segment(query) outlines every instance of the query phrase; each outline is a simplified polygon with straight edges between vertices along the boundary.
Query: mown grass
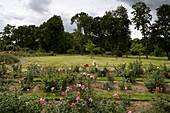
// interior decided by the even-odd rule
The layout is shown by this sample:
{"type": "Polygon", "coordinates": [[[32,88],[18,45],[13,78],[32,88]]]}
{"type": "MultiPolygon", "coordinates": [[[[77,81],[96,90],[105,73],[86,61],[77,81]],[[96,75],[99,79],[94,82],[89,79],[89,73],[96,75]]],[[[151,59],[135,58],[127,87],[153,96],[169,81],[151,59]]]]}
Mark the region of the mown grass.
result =
{"type": "MultiPolygon", "coordinates": [[[[99,77],[95,80],[106,81],[107,81],[107,77],[99,77]]],[[[121,81],[125,78],[123,77],[114,77],[114,80],[117,81],[121,81]]],[[[136,81],[141,81],[142,82],[146,81],[146,78],[136,78],[136,81]]],[[[41,82],[41,78],[33,78],[33,81],[36,82],[41,82]]],[[[166,84],[167,83],[170,83],[170,79],[165,79],[166,84]]],[[[19,79],[14,79],[14,82],[19,82],[19,79]]]]}
{"type": "MultiPolygon", "coordinates": [[[[92,62],[95,60],[98,66],[99,67],[103,67],[107,64],[108,64],[107,67],[111,67],[116,66],[122,63],[129,63],[137,60],[137,57],[135,56],[129,56],[129,58],[121,57],[115,58],[117,57],[105,56],[94,56],[94,57],[92,60],[89,55],[83,55],[85,56],[77,55],[58,55],[56,56],[50,56],[32,57],[20,57],[23,59],[30,61],[32,63],[37,63],[43,66],[47,66],[49,65],[59,67],[69,67],[77,65],[82,66],[86,65],[84,64],[89,64],[89,66],[92,66],[92,62]]],[[[148,66],[149,62],[150,62],[155,65],[159,66],[165,64],[169,67],[170,67],[170,61],[165,57],[156,57],[150,56],[149,59],[146,59],[145,56],[141,56],[141,60],[144,65],[147,66],[148,66]]],[[[24,64],[24,68],[25,67],[29,64],[27,63],[28,64],[24,64]]]]}
{"type": "MultiPolygon", "coordinates": [[[[130,99],[130,100],[135,101],[146,101],[153,100],[151,99],[156,97],[156,94],[152,94],[140,93],[132,93],[132,95],[130,99]]],[[[60,94],[50,93],[45,92],[42,92],[38,93],[27,93],[23,95],[32,96],[36,96],[41,97],[47,99],[45,100],[52,99],[59,100],[62,96],[60,94]]],[[[102,99],[103,98],[113,99],[115,97],[112,97],[113,94],[117,94],[116,93],[108,92],[99,92],[96,94],[100,97],[97,97],[102,99]]],[[[130,95],[126,93],[122,93],[117,95],[120,95],[118,96],[124,97],[130,95]]],[[[168,97],[168,101],[170,101],[170,95],[165,95],[168,97]]]]}

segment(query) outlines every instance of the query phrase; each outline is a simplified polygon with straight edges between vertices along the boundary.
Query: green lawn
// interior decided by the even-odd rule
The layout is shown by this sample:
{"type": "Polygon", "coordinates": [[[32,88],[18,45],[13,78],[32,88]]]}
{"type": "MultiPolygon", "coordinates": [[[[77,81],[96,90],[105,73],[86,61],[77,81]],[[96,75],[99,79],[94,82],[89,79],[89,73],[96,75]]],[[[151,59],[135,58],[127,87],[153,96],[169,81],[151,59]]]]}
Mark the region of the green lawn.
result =
{"type": "MultiPolygon", "coordinates": [[[[98,67],[102,67],[106,65],[106,63],[108,63],[108,67],[112,67],[120,64],[121,63],[128,63],[132,62],[136,60],[136,56],[130,56],[129,58],[121,57],[117,58],[109,56],[95,56],[94,59],[91,59],[89,55],[83,55],[85,56],[77,55],[59,55],[55,56],[51,56],[33,57],[22,57],[22,59],[24,59],[28,60],[33,63],[37,63],[43,66],[52,65],[50,66],[64,67],[68,67],[77,65],[84,66],[85,64],[89,64],[89,66],[92,66],[92,62],[95,60],[98,66],[98,67]]],[[[142,56],[141,59],[144,65],[146,65],[146,66],[151,62],[156,65],[159,66],[161,63],[163,66],[164,62],[169,68],[170,66],[170,61],[167,60],[167,57],[149,57],[149,59],[146,59],[145,56],[142,56]]],[[[23,66],[25,67],[27,64],[23,66]]]]}

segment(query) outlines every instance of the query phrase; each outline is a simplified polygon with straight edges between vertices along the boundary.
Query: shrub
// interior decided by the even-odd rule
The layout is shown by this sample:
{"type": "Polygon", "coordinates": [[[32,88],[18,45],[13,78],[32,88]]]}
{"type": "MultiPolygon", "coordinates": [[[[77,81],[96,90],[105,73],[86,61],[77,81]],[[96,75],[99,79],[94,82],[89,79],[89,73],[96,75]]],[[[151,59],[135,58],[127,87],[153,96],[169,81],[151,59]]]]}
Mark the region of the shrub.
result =
{"type": "Polygon", "coordinates": [[[114,76],[108,75],[107,78],[108,81],[112,84],[114,84],[114,76]]]}
{"type": "Polygon", "coordinates": [[[132,70],[133,70],[135,76],[138,77],[142,74],[144,73],[144,68],[143,70],[142,62],[140,61],[134,61],[133,63],[129,63],[128,68],[132,70]]]}
{"type": "Polygon", "coordinates": [[[112,90],[111,84],[107,82],[105,83],[104,83],[102,88],[105,90],[109,90],[107,91],[112,90]]]}
{"type": "Polygon", "coordinates": [[[25,96],[20,93],[15,93],[7,92],[3,92],[5,93],[1,94],[0,99],[0,112],[3,113],[23,113],[21,112],[30,113],[41,113],[41,112],[43,108],[43,104],[41,104],[39,99],[40,99],[39,97],[35,96],[25,96]]]}
{"type": "Polygon", "coordinates": [[[7,64],[18,63],[19,61],[19,59],[12,55],[7,53],[0,53],[0,63],[3,62],[5,62],[7,64]]]}
{"type": "Polygon", "coordinates": [[[155,110],[155,112],[159,113],[158,112],[160,113],[167,112],[165,111],[170,112],[170,106],[168,102],[168,97],[162,94],[158,93],[158,91],[157,89],[154,93],[156,94],[156,97],[153,97],[152,101],[151,99],[151,103],[153,107],[155,110]]]}
{"type": "Polygon", "coordinates": [[[170,68],[167,67],[165,63],[163,66],[161,64],[160,69],[161,71],[164,76],[168,79],[170,79],[170,68]]]}
{"type": "Polygon", "coordinates": [[[73,49],[69,49],[68,51],[67,49],[67,54],[76,54],[76,51],[73,49]]]}
{"type": "Polygon", "coordinates": [[[166,84],[164,80],[164,77],[158,68],[157,71],[151,73],[153,74],[149,75],[147,79],[146,78],[147,81],[145,83],[146,88],[151,92],[152,92],[159,89],[160,88],[161,88],[164,93],[166,90],[166,84]],[[154,89],[157,87],[158,89],[154,89]]]}
{"type": "Polygon", "coordinates": [[[101,77],[106,77],[106,76],[108,72],[108,70],[105,66],[104,69],[100,70],[99,71],[98,76],[101,77]]]}

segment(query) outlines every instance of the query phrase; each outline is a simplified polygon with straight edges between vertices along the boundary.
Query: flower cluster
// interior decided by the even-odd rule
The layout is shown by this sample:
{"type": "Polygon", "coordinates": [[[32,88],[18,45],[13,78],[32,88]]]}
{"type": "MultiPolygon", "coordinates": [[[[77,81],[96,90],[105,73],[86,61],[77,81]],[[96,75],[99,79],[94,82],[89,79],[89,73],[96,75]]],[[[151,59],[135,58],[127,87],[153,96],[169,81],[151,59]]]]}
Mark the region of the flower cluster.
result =
{"type": "Polygon", "coordinates": [[[89,67],[89,65],[87,64],[83,66],[85,67],[83,68],[89,67]]]}
{"type": "Polygon", "coordinates": [[[41,104],[45,103],[45,99],[41,98],[40,99],[41,104]]]}
{"type": "Polygon", "coordinates": [[[118,98],[119,97],[118,94],[115,94],[111,96],[118,98]]]}

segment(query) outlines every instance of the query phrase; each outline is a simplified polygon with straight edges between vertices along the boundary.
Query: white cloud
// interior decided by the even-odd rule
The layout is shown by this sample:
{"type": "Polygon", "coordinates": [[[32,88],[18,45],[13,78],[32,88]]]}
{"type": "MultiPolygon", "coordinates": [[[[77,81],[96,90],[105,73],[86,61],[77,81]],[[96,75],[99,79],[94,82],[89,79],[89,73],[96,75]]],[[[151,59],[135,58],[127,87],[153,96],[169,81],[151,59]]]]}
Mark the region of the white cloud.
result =
{"type": "MultiPolygon", "coordinates": [[[[60,15],[63,21],[64,27],[65,27],[65,31],[67,31],[71,32],[77,26],[73,25],[70,25],[70,21],[71,17],[75,15],[76,13],[85,12],[91,16],[95,17],[96,16],[103,16],[105,13],[105,11],[109,11],[114,10],[119,6],[122,5],[126,7],[128,11],[129,18],[131,19],[133,16],[131,13],[132,10],[131,5],[139,0],[134,0],[134,3],[130,0],[119,0],[4,0],[0,2],[0,32],[6,24],[17,25],[15,26],[24,25],[30,25],[32,24],[39,25],[46,21],[55,14],[56,15],[60,15]]],[[[133,38],[137,38],[135,37],[141,38],[142,36],[139,31],[134,29],[134,25],[131,25],[130,28],[132,32],[131,33],[131,37],[133,38]]],[[[159,6],[161,2],[151,3],[153,2],[145,0],[151,7],[159,7],[159,6]]],[[[152,11],[153,17],[156,18],[155,11],[152,11]]],[[[167,0],[163,0],[161,1],[165,1],[167,0]]]]}

